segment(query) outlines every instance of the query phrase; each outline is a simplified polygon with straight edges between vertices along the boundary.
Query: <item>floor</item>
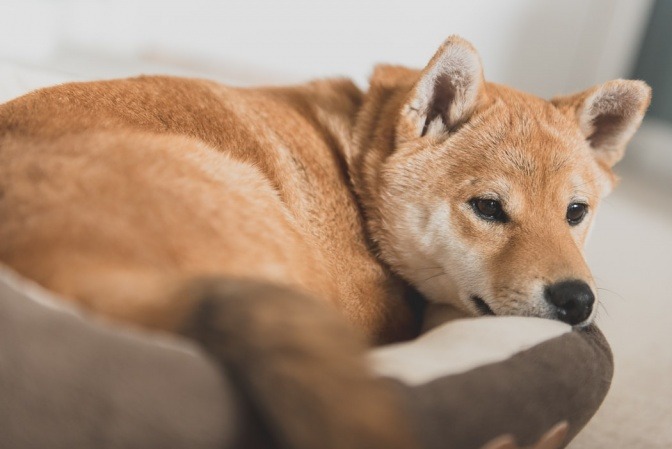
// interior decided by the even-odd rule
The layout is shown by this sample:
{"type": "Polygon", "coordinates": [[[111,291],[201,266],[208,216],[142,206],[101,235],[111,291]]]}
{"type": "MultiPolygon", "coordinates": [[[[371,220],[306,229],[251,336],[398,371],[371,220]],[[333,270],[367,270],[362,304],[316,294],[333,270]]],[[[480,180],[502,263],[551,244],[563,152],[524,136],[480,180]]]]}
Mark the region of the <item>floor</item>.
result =
{"type": "MultiPolygon", "coordinates": [[[[611,390],[601,409],[585,429],[569,447],[573,449],[672,449],[672,326],[670,322],[672,315],[672,208],[672,183],[651,183],[645,175],[625,165],[621,185],[603,203],[586,252],[599,288],[599,295],[603,305],[598,316],[598,323],[611,344],[615,359],[615,373],[611,390]]],[[[630,147],[629,152],[638,150],[630,147]]]]}

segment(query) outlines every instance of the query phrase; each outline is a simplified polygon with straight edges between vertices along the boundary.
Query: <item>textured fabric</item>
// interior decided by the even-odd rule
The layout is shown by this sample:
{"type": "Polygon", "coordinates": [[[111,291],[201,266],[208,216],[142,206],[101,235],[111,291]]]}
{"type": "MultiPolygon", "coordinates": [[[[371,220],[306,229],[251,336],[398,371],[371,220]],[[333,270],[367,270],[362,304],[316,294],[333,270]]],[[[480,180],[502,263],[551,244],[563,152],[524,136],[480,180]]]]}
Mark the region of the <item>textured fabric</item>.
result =
{"type": "Polygon", "coordinates": [[[503,361],[516,354],[553,338],[571,332],[571,326],[561,322],[538,318],[514,317],[482,317],[452,321],[428,332],[412,342],[392,345],[373,351],[370,358],[374,368],[380,375],[392,377],[412,386],[420,385],[445,376],[461,373],[484,365],[503,361]]]}
{"type": "MultiPolygon", "coordinates": [[[[55,307],[49,293],[6,272],[0,273],[0,447],[22,449],[47,447],[51,449],[68,448],[195,449],[235,447],[234,438],[244,425],[254,432],[240,417],[241,403],[235,390],[210,360],[188,342],[167,336],[161,336],[91,321],[55,307]]],[[[504,434],[512,434],[521,444],[530,445],[560,421],[569,421],[569,437],[573,437],[596,411],[608,389],[612,371],[611,353],[598,330],[570,331],[551,321],[548,328],[525,344],[509,345],[506,355],[484,358],[484,365],[475,366],[473,361],[451,371],[438,370],[421,382],[406,383],[387,377],[380,380],[399,392],[413,417],[413,423],[423,448],[478,448],[504,434]]],[[[499,339],[484,338],[482,326],[490,320],[474,320],[480,333],[464,332],[455,343],[456,333],[434,330],[431,354],[435,354],[443,339],[447,348],[459,346],[457,353],[479,352],[479,347],[499,339]]],[[[503,327],[518,320],[492,318],[491,332],[506,332],[503,327]]],[[[412,344],[423,346],[421,340],[381,350],[401,355],[412,344]]],[[[541,321],[533,318],[528,329],[538,328],[541,321]]]]}
{"type": "Polygon", "coordinates": [[[185,342],[173,342],[168,338],[157,338],[127,330],[114,329],[44,305],[50,303],[49,295],[38,288],[24,283],[33,298],[40,300],[41,305],[13,288],[23,283],[9,273],[2,273],[0,283],[0,447],[16,449],[40,448],[59,449],[121,448],[128,449],[172,448],[219,449],[232,438],[236,425],[236,404],[218,368],[185,342]]]}
{"type": "Polygon", "coordinates": [[[537,441],[558,422],[568,421],[569,429],[565,445],[582,429],[601,404],[609,388],[613,372],[613,362],[610,350],[599,330],[593,328],[563,334],[515,354],[505,360],[451,375],[447,375],[417,386],[409,385],[397,380],[392,380],[400,390],[404,390],[424,448],[431,449],[448,448],[475,449],[502,435],[511,434],[520,444],[527,446],[537,441]]]}

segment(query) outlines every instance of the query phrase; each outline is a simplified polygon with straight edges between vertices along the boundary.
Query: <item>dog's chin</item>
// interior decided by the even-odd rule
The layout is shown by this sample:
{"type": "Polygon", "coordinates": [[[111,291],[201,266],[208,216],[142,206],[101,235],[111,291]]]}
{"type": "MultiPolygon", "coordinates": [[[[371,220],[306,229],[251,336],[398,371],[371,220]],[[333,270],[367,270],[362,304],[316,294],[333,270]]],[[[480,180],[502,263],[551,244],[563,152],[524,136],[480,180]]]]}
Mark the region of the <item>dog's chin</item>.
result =
{"type": "Polygon", "coordinates": [[[592,315],[582,322],[571,326],[574,328],[577,329],[583,329],[591,326],[594,322],[595,317],[593,313],[592,315]]]}

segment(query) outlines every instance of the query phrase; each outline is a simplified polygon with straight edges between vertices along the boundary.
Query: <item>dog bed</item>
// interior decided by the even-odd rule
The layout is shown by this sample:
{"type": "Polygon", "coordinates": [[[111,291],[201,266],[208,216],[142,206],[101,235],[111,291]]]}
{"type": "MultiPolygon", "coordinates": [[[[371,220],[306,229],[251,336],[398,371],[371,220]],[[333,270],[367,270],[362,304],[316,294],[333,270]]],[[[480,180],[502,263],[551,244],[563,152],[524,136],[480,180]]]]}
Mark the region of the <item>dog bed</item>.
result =
{"type": "MultiPolygon", "coordinates": [[[[0,278],[0,447],[17,449],[40,448],[184,448],[195,449],[234,448],[236,432],[250,423],[242,422],[240,393],[222,370],[191,341],[172,336],[147,333],[92,321],[63,306],[49,292],[11,272],[2,270],[0,278]]],[[[526,447],[544,439],[536,448],[564,447],[593,416],[609,389],[613,367],[610,349],[595,326],[580,331],[558,322],[534,318],[490,317],[458,320],[443,324],[411,342],[378,348],[369,352],[370,363],[380,380],[400,394],[421,448],[512,448],[511,439],[526,447]]]]}

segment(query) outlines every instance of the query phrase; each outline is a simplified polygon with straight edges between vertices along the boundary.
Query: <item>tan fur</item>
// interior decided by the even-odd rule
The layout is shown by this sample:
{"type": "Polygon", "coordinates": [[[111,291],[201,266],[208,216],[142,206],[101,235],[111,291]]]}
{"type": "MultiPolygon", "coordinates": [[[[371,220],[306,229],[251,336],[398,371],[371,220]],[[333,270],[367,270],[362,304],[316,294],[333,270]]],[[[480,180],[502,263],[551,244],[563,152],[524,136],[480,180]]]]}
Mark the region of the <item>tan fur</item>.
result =
{"type": "Polygon", "coordinates": [[[0,113],[2,144],[0,171],[3,193],[0,212],[5,219],[0,227],[0,259],[46,286],[107,315],[154,326],[167,327],[162,295],[149,290],[154,278],[183,278],[195,275],[221,274],[294,286],[334,303],[376,342],[406,334],[411,325],[401,286],[368,249],[357,203],[350,189],[343,154],[350,143],[352,123],[362,95],[349,81],[323,81],[292,89],[243,90],[224,87],[211,82],[165,78],[142,78],[129,80],[67,85],[39,91],[4,105],[0,113]]]}
{"type": "Polygon", "coordinates": [[[223,275],[288,285],[333,303],[374,342],[388,341],[413,335],[413,320],[402,283],[390,273],[389,266],[433,300],[450,303],[473,313],[465,294],[482,294],[496,313],[547,314],[537,297],[540,283],[573,277],[593,282],[580,252],[589,226],[568,227],[562,218],[567,204],[575,196],[590,204],[591,218],[599,197],[610,189],[614,179],[611,169],[641,120],[651,93],[642,82],[615,81],[551,103],[484,80],[478,55],[469,43],[455,37],[448,39],[423,71],[387,66],[377,67],[366,96],[346,80],[320,81],[293,88],[236,89],[205,81],[156,77],[67,85],[37,91],[0,107],[0,189],[0,260],[44,285],[103,314],[149,326],[168,328],[175,326],[165,292],[196,275],[223,275]],[[468,198],[489,192],[498,194],[515,219],[511,226],[497,227],[477,220],[466,204],[468,198]],[[438,110],[433,101],[445,105],[446,111],[438,110]]]}
{"type": "Polygon", "coordinates": [[[415,447],[409,427],[410,417],[403,413],[403,402],[389,385],[370,375],[367,369],[364,341],[347,329],[344,321],[321,302],[290,290],[249,282],[214,279],[202,279],[182,294],[182,298],[200,299],[183,333],[199,342],[218,360],[225,361],[224,368],[228,378],[237,381],[243,391],[249,392],[249,399],[256,409],[247,419],[249,430],[243,433],[235,447],[260,447],[352,449],[410,449],[415,447]],[[260,445],[260,440],[270,440],[276,444],[260,445]],[[245,323],[246,332],[240,332],[241,323],[245,323]]]}

